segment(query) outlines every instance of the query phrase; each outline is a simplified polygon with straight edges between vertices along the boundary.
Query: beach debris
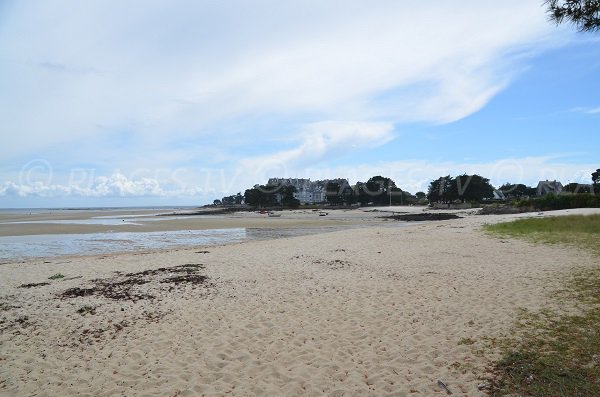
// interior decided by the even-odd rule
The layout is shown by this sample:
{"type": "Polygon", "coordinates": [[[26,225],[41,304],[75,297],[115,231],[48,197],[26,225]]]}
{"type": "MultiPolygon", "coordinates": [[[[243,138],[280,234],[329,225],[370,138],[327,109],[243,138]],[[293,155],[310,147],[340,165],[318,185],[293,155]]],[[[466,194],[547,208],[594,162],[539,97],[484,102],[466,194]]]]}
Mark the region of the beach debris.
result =
{"type": "Polygon", "coordinates": [[[95,280],[96,284],[89,288],[84,288],[76,287],[65,290],[60,296],[64,298],[71,298],[91,296],[100,296],[115,300],[132,300],[134,301],[146,299],[153,299],[154,296],[147,294],[133,291],[133,286],[145,284],[149,281],[139,279],[130,279],[120,282],[113,282],[101,280],[95,280]]]}
{"type": "Polygon", "coordinates": [[[76,279],[80,279],[84,277],[82,276],[74,276],[72,277],[64,278],[63,281],[67,281],[76,279]]]}
{"type": "Polygon", "coordinates": [[[95,309],[96,311],[96,307],[94,306],[84,305],[86,306],[82,306],[79,310],[78,308],[77,313],[82,314],[80,315],[84,316],[89,313],[89,314],[93,315],[96,314],[95,309]]]}
{"type": "Polygon", "coordinates": [[[330,267],[333,270],[337,270],[348,267],[352,266],[352,263],[339,259],[335,259],[330,261],[326,261],[321,259],[315,259],[317,260],[313,260],[313,264],[323,264],[323,263],[330,267]]]}
{"type": "Polygon", "coordinates": [[[87,328],[82,330],[77,339],[80,345],[83,344],[91,345],[95,342],[97,342],[109,336],[111,339],[115,339],[122,330],[130,325],[127,320],[123,320],[119,322],[111,323],[108,327],[104,328],[87,328]]]}
{"type": "Polygon", "coordinates": [[[65,276],[64,275],[60,273],[57,273],[49,277],[48,278],[48,279],[53,280],[65,278],[65,276]]]}
{"type": "Polygon", "coordinates": [[[438,221],[454,219],[458,219],[463,218],[455,214],[451,213],[419,213],[415,214],[410,214],[394,215],[383,217],[381,218],[388,219],[392,219],[400,221],[412,222],[431,221],[438,221]]]}
{"type": "Polygon", "coordinates": [[[30,321],[29,317],[25,315],[20,315],[11,319],[4,317],[0,319],[0,332],[7,331],[16,328],[26,328],[30,326],[34,325],[34,323],[30,321]]]}
{"type": "Polygon", "coordinates": [[[31,288],[36,287],[49,285],[51,283],[45,282],[42,282],[38,283],[34,283],[22,284],[18,287],[21,288],[31,288]]]}
{"type": "Polygon", "coordinates": [[[160,275],[166,273],[181,273],[179,272],[188,273],[195,272],[200,269],[204,269],[204,264],[186,264],[178,266],[172,267],[167,268],[163,267],[155,269],[150,269],[135,273],[128,273],[124,275],[128,277],[153,276],[160,275]]]}
{"type": "Polygon", "coordinates": [[[8,310],[19,308],[19,306],[13,306],[13,305],[6,302],[4,302],[0,301],[0,311],[10,311],[8,310]]]}
{"type": "Polygon", "coordinates": [[[91,280],[92,286],[70,288],[62,292],[59,296],[61,298],[73,298],[97,296],[115,300],[126,300],[135,301],[151,299],[157,298],[151,294],[152,286],[140,291],[139,287],[157,281],[159,285],[170,284],[167,291],[172,291],[177,285],[182,284],[197,285],[206,283],[209,277],[196,273],[205,266],[199,263],[189,263],[172,267],[163,267],[155,269],[149,269],[138,272],[122,274],[117,274],[114,278],[98,279],[91,280]]]}
{"type": "Polygon", "coordinates": [[[445,391],[448,395],[452,395],[453,394],[451,390],[448,387],[442,380],[438,380],[437,383],[438,386],[445,391]]]}
{"type": "Polygon", "coordinates": [[[200,251],[196,251],[197,254],[207,254],[211,252],[206,250],[202,250],[200,251]]]}
{"type": "Polygon", "coordinates": [[[523,208],[515,207],[511,205],[507,204],[508,205],[491,205],[485,206],[479,210],[476,214],[479,215],[494,215],[513,214],[518,214],[527,211],[523,208]]]}
{"type": "Polygon", "coordinates": [[[181,283],[203,284],[208,278],[207,276],[195,274],[188,274],[184,275],[180,275],[164,279],[159,282],[164,283],[174,283],[176,284],[181,283]]]}

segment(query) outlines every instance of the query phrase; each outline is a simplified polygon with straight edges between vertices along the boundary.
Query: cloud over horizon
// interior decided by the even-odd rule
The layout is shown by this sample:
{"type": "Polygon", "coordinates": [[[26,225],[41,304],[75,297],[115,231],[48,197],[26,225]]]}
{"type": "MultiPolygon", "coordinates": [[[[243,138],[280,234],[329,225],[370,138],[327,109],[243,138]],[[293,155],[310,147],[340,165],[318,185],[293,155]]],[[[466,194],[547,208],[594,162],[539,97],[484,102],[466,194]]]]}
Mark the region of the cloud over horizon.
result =
{"type": "MultiPolygon", "coordinates": [[[[567,43],[567,37],[550,26],[539,3],[510,0],[501,4],[491,1],[431,2],[384,0],[375,6],[357,0],[340,3],[309,0],[301,2],[247,1],[214,2],[164,1],[125,1],[118,4],[97,0],[82,3],[63,0],[14,2],[4,8],[0,33],[0,126],[4,143],[0,147],[0,182],[5,194],[58,194],[93,195],[112,194],[169,195],[168,191],[204,194],[184,189],[211,169],[233,176],[249,169],[256,178],[268,172],[334,168],[345,154],[379,151],[404,134],[404,125],[445,125],[475,114],[520,76],[537,54],[567,43]],[[53,164],[60,182],[53,187],[43,184],[29,190],[16,180],[22,166],[39,157],[53,164]],[[80,190],[69,182],[71,169],[95,170],[91,189],[80,190]],[[138,175],[127,182],[118,175],[138,175]],[[154,170],[141,177],[139,169],[154,170]],[[160,172],[179,176],[155,177],[160,172]],[[105,185],[95,179],[106,178],[105,185]]],[[[234,188],[229,182],[212,189],[234,188]]],[[[367,164],[345,165],[359,168],[367,164]]]]}
{"type": "MultiPolygon", "coordinates": [[[[59,182],[50,171],[36,175],[27,175],[18,182],[8,181],[0,184],[0,198],[15,200],[35,198],[144,198],[177,199],[195,197],[210,203],[214,199],[249,188],[258,183],[266,183],[268,177],[285,175],[267,174],[262,180],[244,164],[235,170],[207,169],[188,175],[175,173],[167,177],[153,177],[140,173],[125,174],[117,170],[109,176],[81,175],[59,182]]],[[[434,162],[422,160],[407,160],[325,168],[316,168],[306,164],[288,167],[290,173],[284,176],[297,175],[315,180],[345,177],[353,184],[359,181],[366,181],[370,176],[381,175],[392,178],[401,188],[414,194],[418,191],[426,191],[431,180],[449,174],[453,176],[465,173],[472,174],[477,173],[490,179],[495,188],[507,182],[536,186],[539,180],[558,180],[563,182],[590,183],[595,164],[572,164],[565,160],[565,156],[540,156],[542,157],[510,158],[486,162],[469,163],[465,162],[434,162]]]]}

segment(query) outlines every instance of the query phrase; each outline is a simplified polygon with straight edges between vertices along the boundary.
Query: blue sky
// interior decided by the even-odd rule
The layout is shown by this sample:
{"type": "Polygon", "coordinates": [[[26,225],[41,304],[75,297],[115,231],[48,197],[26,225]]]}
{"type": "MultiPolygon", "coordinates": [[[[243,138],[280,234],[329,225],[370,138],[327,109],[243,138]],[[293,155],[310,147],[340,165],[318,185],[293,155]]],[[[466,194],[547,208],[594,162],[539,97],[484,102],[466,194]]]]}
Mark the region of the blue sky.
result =
{"type": "Polygon", "coordinates": [[[362,1],[159,1],[98,1],[78,2],[53,0],[21,2],[8,0],[0,8],[0,207],[195,205],[241,191],[272,176],[322,178],[347,177],[353,183],[379,174],[391,177],[408,191],[425,190],[430,180],[448,174],[480,172],[498,186],[506,181],[533,184],[542,179],[589,182],[591,172],[600,167],[600,73],[600,34],[577,34],[572,27],[549,24],[541,1],[380,1],[376,5],[362,1]]]}

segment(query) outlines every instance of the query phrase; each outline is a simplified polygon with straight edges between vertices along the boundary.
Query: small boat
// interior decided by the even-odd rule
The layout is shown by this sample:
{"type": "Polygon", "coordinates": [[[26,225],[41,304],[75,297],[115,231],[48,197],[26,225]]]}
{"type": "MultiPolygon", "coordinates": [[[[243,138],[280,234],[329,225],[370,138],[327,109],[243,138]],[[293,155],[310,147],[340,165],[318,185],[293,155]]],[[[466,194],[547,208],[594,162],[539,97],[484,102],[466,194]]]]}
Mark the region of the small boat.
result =
{"type": "Polygon", "coordinates": [[[268,217],[281,217],[281,214],[276,213],[272,212],[269,212],[268,215],[268,217]]]}
{"type": "Polygon", "coordinates": [[[329,214],[326,212],[323,212],[319,213],[319,216],[326,216],[329,214]]]}

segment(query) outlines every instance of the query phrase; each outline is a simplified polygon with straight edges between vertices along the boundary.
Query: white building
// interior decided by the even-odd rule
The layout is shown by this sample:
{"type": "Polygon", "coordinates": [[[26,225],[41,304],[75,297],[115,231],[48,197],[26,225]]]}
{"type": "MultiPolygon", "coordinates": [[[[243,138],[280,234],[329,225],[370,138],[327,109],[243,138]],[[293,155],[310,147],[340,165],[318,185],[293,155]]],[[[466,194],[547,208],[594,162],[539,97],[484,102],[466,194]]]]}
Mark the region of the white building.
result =
{"type": "Polygon", "coordinates": [[[349,187],[349,183],[347,179],[340,178],[329,180],[324,180],[310,181],[310,179],[294,178],[270,178],[268,181],[268,185],[293,186],[297,189],[294,194],[294,198],[298,199],[301,204],[310,204],[327,203],[327,191],[326,193],[327,184],[331,182],[338,183],[342,189],[349,187]]]}

